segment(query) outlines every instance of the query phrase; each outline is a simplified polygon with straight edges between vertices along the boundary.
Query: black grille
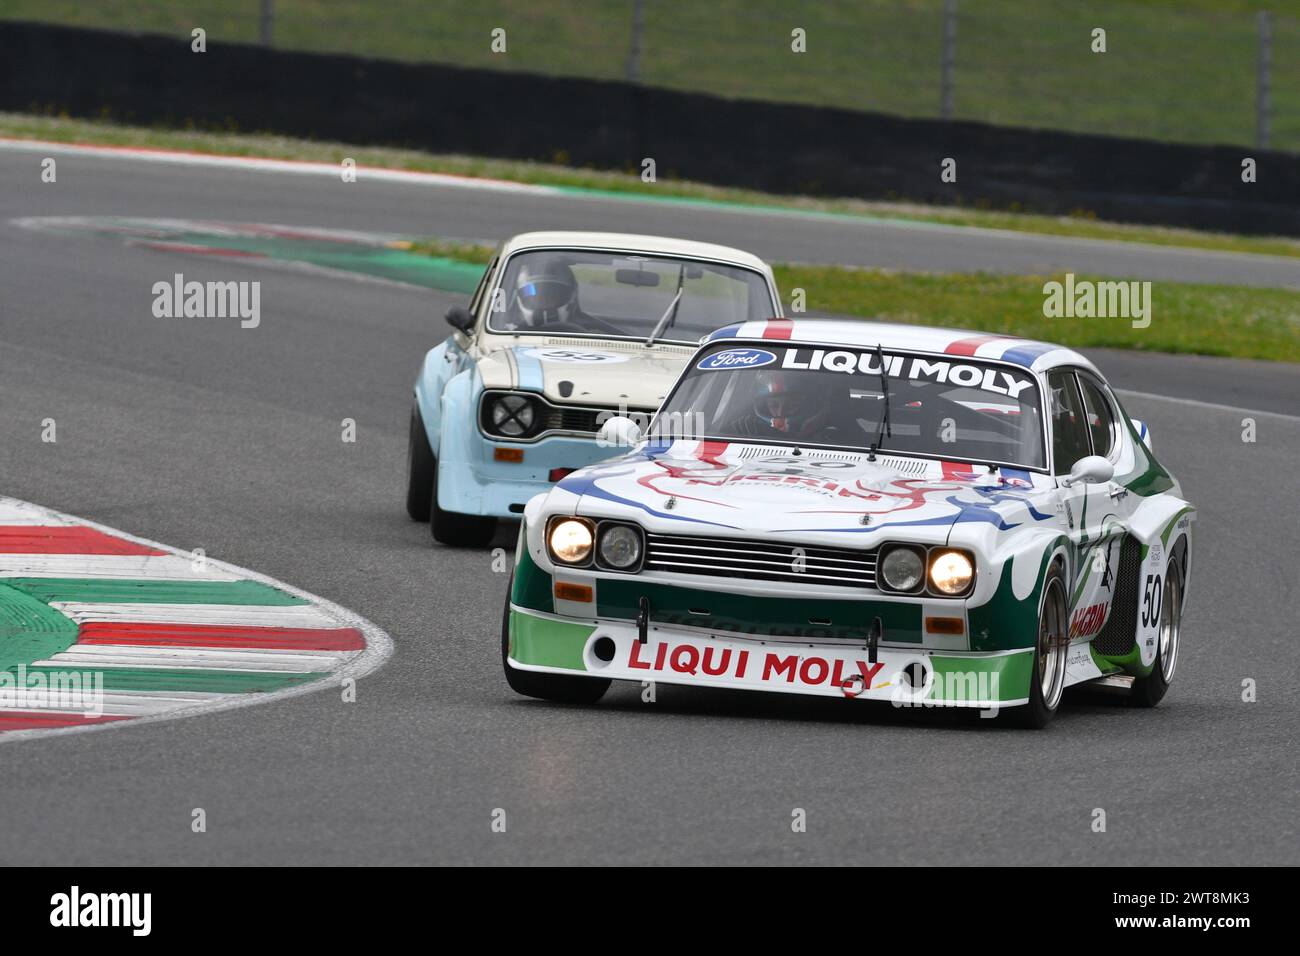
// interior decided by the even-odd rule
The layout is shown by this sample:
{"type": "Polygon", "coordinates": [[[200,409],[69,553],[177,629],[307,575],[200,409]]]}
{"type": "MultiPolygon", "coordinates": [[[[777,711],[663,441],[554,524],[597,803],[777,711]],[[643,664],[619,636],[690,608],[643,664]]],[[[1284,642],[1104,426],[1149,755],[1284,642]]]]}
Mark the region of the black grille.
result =
{"type": "Polygon", "coordinates": [[[1138,581],[1141,559],[1141,546],[1136,538],[1126,534],[1121,544],[1119,565],[1115,580],[1115,587],[1110,617],[1092,642],[1098,653],[1107,656],[1124,656],[1134,647],[1138,606],[1138,581]]]}
{"type": "Polygon", "coordinates": [[[678,535],[647,534],[646,569],[757,580],[859,587],[874,587],[877,551],[806,546],[762,541],[678,535]]]}
{"type": "Polygon", "coordinates": [[[635,409],[599,408],[546,406],[543,431],[563,431],[596,434],[603,422],[599,417],[604,414],[606,420],[615,415],[633,413],[641,414],[647,417],[652,414],[654,410],[635,409]]]}

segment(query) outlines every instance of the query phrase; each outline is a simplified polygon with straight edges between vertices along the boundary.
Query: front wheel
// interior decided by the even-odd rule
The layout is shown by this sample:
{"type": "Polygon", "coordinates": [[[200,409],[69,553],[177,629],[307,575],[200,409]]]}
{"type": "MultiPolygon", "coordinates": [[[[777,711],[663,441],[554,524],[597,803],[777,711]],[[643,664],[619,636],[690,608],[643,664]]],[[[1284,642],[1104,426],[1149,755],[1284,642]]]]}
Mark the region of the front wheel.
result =
{"type": "Polygon", "coordinates": [[[501,635],[501,653],[504,672],[509,686],[519,694],[549,701],[573,704],[595,704],[609,688],[611,681],[607,679],[561,675],[521,670],[510,665],[509,654],[510,595],[513,589],[513,575],[507,592],[503,616],[501,635]]]}
{"type": "Polygon", "coordinates": [[[1181,611],[1183,600],[1183,580],[1181,566],[1176,558],[1169,562],[1163,595],[1159,629],[1157,654],[1150,675],[1134,680],[1131,699],[1138,707],[1154,707],[1163,699],[1172,681],[1177,663],[1181,628],[1181,611]]]}
{"type": "Polygon", "coordinates": [[[1033,659],[1028,704],[1009,710],[1013,720],[1021,726],[1038,729],[1047,725],[1056,713],[1064,690],[1066,663],[1068,651],[1068,614],[1064,578],[1059,566],[1054,565],[1048,573],[1044,587],[1044,595],[1033,659]]]}
{"type": "Polygon", "coordinates": [[[481,547],[490,544],[495,535],[497,519],[489,516],[471,515],[443,510],[438,500],[438,466],[435,458],[433,468],[431,529],[433,538],[441,544],[459,547],[481,547]]]}
{"type": "Polygon", "coordinates": [[[410,416],[408,447],[408,483],[406,505],[410,519],[419,522],[429,522],[434,488],[434,477],[435,462],[418,404],[413,404],[410,416]]]}

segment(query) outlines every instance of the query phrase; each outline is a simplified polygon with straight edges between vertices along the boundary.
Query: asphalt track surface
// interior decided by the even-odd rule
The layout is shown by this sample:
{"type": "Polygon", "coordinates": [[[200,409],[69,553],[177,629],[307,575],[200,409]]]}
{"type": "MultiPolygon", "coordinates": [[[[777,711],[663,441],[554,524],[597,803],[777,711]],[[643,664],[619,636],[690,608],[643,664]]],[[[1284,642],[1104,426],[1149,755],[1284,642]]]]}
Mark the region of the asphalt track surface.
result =
{"type": "MultiPolygon", "coordinates": [[[[595,227],[729,241],[775,258],[948,268],[1116,270],[1145,279],[1186,268],[1205,280],[1209,266],[1163,250],[1035,240],[982,244],[942,231],[879,227],[678,207],[354,183],[63,156],[57,185],[40,185],[36,156],[0,152],[0,462],[4,493],[258,570],[357,610],[393,636],[394,656],[345,703],[334,690],[192,719],[0,744],[0,861],[10,864],[267,863],[1020,863],[1297,864],[1296,678],[1300,647],[1289,605],[1295,592],[1295,501],[1300,500],[1300,368],[1257,363],[1111,354],[1096,356],[1117,387],[1160,397],[1127,397],[1129,412],[1150,422],[1158,452],[1199,507],[1198,554],[1177,682],[1158,710],[1134,711],[1109,698],[1072,696],[1047,732],[1012,731],[944,712],[911,713],[847,702],[659,686],[657,703],[643,704],[636,686],[618,686],[596,707],[560,707],[513,696],[500,675],[498,637],[506,575],[493,572],[491,552],[440,548],[403,511],[406,426],[412,379],[423,352],[445,334],[440,315],[453,298],[403,286],[284,271],[23,230],[9,223],[18,216],[105,215],[204,218],[493,239],[531,227],[595,227]],[[261,280],[262,326],[243,331],[235,320],[153,318],[151,285],[181,271],[188,279],[261,280]],[[40,442],[42,419],[57,420],[58,443],[40,442]],[[340,441],[341,419],[357,420],[357,443],[340,441]],[[193,808],[205,808],[207,833],[190,832],[193,808]],[[807,833],[791,832],[792,809],[807,811],[807,833]],[[1256,418],[1258,441],[1241,441],[1246,416],[1256,418]],[[1258,701],[1242,702],[1242,680],[1257,682],[1258,701]],[[1107,811],[1106,833],[1092,832],[1094,808],[1107,811]],[[492,832],[494,809],[506,810],[507,833],[492,832]]],[[[1214,268],[1248,284],[1276,262],[1216,255],[1214,268]]],[[[512,548],[513,528],[505,527],[496,545],[512,548]]]]}

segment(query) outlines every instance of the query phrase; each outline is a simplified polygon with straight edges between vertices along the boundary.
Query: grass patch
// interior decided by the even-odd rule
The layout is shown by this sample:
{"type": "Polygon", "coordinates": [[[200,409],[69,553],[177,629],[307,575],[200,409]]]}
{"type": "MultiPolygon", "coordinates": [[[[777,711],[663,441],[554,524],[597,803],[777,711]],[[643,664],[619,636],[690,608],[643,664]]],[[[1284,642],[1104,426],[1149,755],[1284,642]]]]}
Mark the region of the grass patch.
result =
{"type": "Polygon", "coordinates": [[[453,174],[600,192],[615,198],[646,198],[698,202],[714,202],[815,214],[852,216],[870,219],[997,229],[1043,235],[1141,243],[1218,251],[1300,257],[1300,240],[1286,237],[1252,236],[1104,222],[1083,212],[1075,216],[1050,216],[1017,212],[864,200],[782,196],[680,180],[663,180],[653,184],[642,182],[638,174],[575,168],[563,165],[422,152],[396,148],[360,146],[263,134],[160,129],[57,117],[0,113],[0,137],[185,150],[219,155],[252,156],[337,163],[349,156],[364,166],[453,174]]]}
{"type": "MultiPolygon", "coordinates": [[[[919,325],[959,328],[1040,339],[1076,348],[1119,348],[1144,351],[1300,362],[1300,293],[1286,290],[1153,281],[1150,327],[1135,330],[1128,319],[1049,319],[1043,315],[1043,283],[1063,276],[1009,276],[993,274],[933,274],[827,266],[776,264],[773,272],[788,303],[793,288],[805,289],[807,313],[852,316],[919,325]]],[[[413,253],[486,265],[492,256],[492,247],[435,239],[410,243],[404,248],[413,253]]],[[[1106,277],[1076,275],[1076,280],[1104,281],[1106,277]]]]}
{"type": "MultiPolygon", "coordinates": [[[[831,267],[776,265],[775,271],[781,290],[788,297],[794,287],[807,290],[807,311],[877,318],[911,324],[959,328],[1037,338],[1076,348],[1098,347],[1300,362],[1300,293],[1284,290],[1167,282],[1152,282],[1151,325],[1144,329],[1134,329],[1129,319],[1048,319],[1043,314],[1043,283],[1063,276],[1010,276],[986,274],[929,274],[831,267]]],[[[1106,277],[1076,276],[1076,283],[1087,277],[1099,282],[1106,277]]]]}

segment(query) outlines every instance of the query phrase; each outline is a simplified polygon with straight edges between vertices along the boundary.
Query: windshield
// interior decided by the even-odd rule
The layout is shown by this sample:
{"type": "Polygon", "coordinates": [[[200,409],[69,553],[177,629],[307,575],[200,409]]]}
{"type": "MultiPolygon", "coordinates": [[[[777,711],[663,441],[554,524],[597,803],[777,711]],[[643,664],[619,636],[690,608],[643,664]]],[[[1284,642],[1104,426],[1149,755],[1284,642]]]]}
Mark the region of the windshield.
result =
{"type": "Polygon", "coordinates": [[[889,387],[889,403],[882,401],[880,362],[874,349],[769,345],[759,348],[725,343],[696,356],[661,410],[651,432],[664,433],[671,423],[689,421],[700,434],[671,436],[869,450],[878,440],[881,451],[963,461],[1045,468],[1040,392],[1034,378],[1022,368],[961,358],[884,351],[889,387]],[[886,404],[889,409],[889,429],[880,428],[886,404]]]}
{"type": "Polygon", "coordinates": [[[726,325],[771,317],[775,309],[764,276],[747,269],[707,262],[602,252],[547,250],[516,254],[508,260],[493,300],[487,329],[500,333],[531,333],[630,337],[661,340],[696,343],[704,335],[726,325]]]}

